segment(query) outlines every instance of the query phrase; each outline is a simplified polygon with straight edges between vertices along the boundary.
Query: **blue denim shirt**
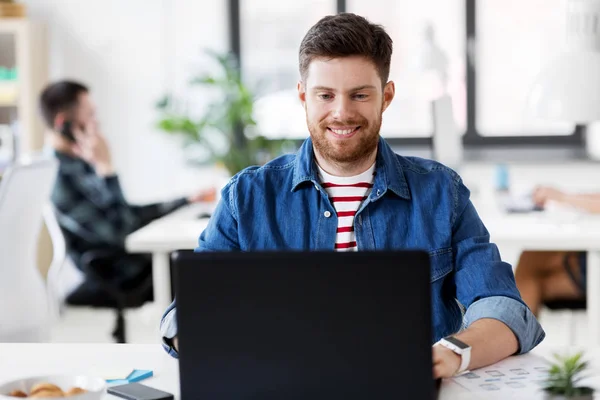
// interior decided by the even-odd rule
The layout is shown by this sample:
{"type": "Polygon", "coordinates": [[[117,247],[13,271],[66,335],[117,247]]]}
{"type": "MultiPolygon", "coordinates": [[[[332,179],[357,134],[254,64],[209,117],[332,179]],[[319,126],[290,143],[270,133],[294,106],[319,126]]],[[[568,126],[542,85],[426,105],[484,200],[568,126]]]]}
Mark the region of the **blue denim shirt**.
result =
{"type": "MultiPolygon", "coordinates": [[[[465,327],[482,318],[492,318],[505,323],[518,338],[520,353],[528,352],[543,340],[545,333],[530,310],[521,300],[510,265],[502,261],[496,245],[490,242],[489,234],[469,198],[470,193],[454,171],[434,161],[396,155],[384,140],[380,138],[373,189],[356,214],[354,225],[359,250],[423,249],[429,252],[431,263],[433,330],[432,343],[465,327]],[[467,309],[463,317],[461,306],[467,309]]],[[[283,156],[261,167],[249,168],[236,175],[222,191],[222,198],[205,231],[201,234],[197,251],[246,251],[283,249],[306,250],[334,250],[337,225],[336,211],[320,184],[314,157],[312,142],[308,138],[296,154],[283,156]],[[331,217],[324,216],[329,210],[331,217]]],[[[166,311],[161,323],[161,332],[166,339],[176,336],[175,302],[166,311]]],[[[170,346],[164,345],[171,355],[178,356],[170,346]]]]}

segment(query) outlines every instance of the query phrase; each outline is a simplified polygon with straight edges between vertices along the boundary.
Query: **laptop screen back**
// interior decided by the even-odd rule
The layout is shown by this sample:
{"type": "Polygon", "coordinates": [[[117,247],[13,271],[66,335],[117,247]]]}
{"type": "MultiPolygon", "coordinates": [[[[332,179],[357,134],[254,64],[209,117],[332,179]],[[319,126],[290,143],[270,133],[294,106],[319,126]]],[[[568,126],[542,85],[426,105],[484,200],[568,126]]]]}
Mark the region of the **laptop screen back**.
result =
{"type": "Polygon", "coordinates": [[[425,252],[360,252],[356,253],[312,252],[240,253],[178,253],[175,258],[176,289],[179,335],[181,391],[183,400],[202,399],[324,399],[428,399],[433,397],[431,354],[431,314],[429,257],[425,252]]]}

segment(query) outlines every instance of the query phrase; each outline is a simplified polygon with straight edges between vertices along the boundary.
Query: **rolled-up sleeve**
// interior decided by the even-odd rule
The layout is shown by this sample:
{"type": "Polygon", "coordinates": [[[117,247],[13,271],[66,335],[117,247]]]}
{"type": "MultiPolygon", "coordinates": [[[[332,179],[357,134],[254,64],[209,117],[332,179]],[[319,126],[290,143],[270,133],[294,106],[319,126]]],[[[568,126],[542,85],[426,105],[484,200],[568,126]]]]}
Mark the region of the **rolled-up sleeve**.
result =
{"type": "Polygon", "coordinates": [[[467,310],[464,319],[465,324],[467,327],[477,320],[484,319],[494,319],[502,322],[510,328],[517,338],[520,346],[518,354],[527,353],[540,343],[545,338],[545,333],[529,308],[522,303],[514,299],[506,297],[495,296],[481,299],[472,304],[467,310]]]}
{"type": "Polygon", "coordinates": [[[477,320],[486,318],[499,320],[510,328],[518,340],[520,354],[528,352],[540,343],[545,338],[545,333],[535,317],[522,300],[518,291],[511,266],[501,260],[497,246],[490,242],[490,236],[469,198],[469,192],[459,178],[456,182],[455,203],[453,219],[453,252],[455,263],[455,282],[457,300],[466,308],[464,323],[468,326],[477,320]]]}

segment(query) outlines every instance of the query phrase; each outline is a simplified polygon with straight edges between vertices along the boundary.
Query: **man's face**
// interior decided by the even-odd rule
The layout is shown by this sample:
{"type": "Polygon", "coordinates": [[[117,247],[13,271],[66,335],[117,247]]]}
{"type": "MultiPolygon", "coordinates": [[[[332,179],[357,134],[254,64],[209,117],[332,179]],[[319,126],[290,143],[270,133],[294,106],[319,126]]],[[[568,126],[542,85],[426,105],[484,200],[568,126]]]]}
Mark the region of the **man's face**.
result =
{"type": "Polygon", "coordinates": [[[66,111],[59,113],[56,117],[54,123],[55,129],[60,130],[65,121],[71,121],[74,129],[85,132],[86,126],[97,123],[96,118],[95,106],[88,93],[83,92],[78,95],[76,105],[66,111]]]}
{"type": "Polygon", "coordinates": [[[78,97],[78,102],[73,111],[72,118],[73,123],[80,129],[84,129],[86,125],[92,124],[96,122],[96,117],[95,106],[88,93],[81,93],[78,97]]]}
{"type": "Polygon", "coordinates": [[[328,161],[340,164],[345,164],[359,162],[373,153],[377,147],[383,112],[394,97],[394,82],[388,82],[382,90],[381,79],[374,64],[366,58],[355,56],[331,59],[317,58],[311,61],[304,81],[298,84],[299,97],[305,108],[307,123],[315,150],[328,161]]]}

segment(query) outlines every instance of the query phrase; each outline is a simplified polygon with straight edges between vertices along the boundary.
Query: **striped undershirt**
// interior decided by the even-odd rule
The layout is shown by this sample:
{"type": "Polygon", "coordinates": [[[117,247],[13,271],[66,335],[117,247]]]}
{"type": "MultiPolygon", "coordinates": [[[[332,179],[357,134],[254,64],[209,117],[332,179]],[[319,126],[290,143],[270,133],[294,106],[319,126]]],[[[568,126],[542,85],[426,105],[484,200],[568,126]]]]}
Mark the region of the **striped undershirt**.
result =
{"type": "Polygon", "coordinates": [[[335,208],[338,218],[338,225],[335,246],[336,251],[358,251],[354,229],[354,223],[355,215],[363,202],[369,195],[373,186],[375,163],[368,170],[359,175],[351,177],[341,177],[333,176],[327,173],[318,165],[319,177],[322,184],[335,208]]]}

